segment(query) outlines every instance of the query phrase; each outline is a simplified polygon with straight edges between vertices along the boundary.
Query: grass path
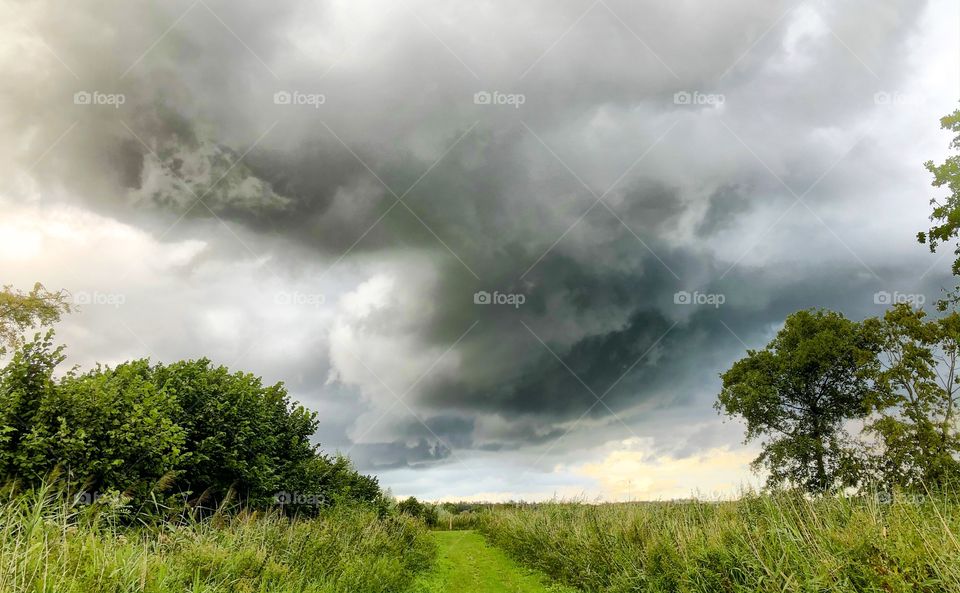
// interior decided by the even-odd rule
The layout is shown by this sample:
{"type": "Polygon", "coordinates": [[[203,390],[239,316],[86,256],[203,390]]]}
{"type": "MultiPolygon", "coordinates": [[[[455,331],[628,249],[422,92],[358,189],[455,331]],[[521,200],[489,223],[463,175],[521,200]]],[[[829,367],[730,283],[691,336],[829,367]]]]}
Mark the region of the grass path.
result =
{"type": "Polygon", "coordinates": [[[550,585],[544,576],[517,564],[502,551],[487,544],[481,535],[472,531],[437,531],[432,533],[439,547],[439,554],[434,569],[419,579],[414,590],[419,593],[574,593],[574,590],[557,585],[550,585]]]}

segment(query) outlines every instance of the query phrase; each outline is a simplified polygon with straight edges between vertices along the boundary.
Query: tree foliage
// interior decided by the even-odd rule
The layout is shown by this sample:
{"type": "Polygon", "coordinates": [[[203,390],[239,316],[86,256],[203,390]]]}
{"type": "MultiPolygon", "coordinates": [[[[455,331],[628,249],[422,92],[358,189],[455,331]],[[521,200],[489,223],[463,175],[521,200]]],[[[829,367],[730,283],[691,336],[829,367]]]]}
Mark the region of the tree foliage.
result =
{"type": "MultiPolygon", "coordinates": [[[[922,244],[928,244],[931,252],[935,252],[940,245],[957,238],[960,231],[960,154],[953,154],[939,164],[929,161],[923,164],[933,176],[932,186],[939,188],[946,188],[951,192],[944,200],[934,198],[930,200],[933,209],[930,219],[933,224],[927,232],[918,232],[917,239],[922,244]]],[[[951,149],[960,152],[960,109],[940,119],[942,128],[956,134],[950,145],[951,149]]],[[[952,269],[954,275],[960,275],[960,243],[954,249],[955,258],[952,269]]],[[[946,300],[939,303],[940,310],[946,310],[949,302],[957,302],[958,296],[955,290],[946,300]]]]}
{"type": "Polygon", "coordinates": [[[58,379],[53,372],[63,360],[62,347],[54,347],[52,332],[18,348],[9,364],[0,373],[0,473],[19,480],[36,481],[58,468],[95,491],[117,490],[146,497],[160,483],[176,488],[200,504],[216,504],[232,494],[248,505],[260,507],[275,503],[278,491],[291,494],[294,502],[285,508],[298,512],[315,512],[320,507],[340,501],[383,502],[378,480],[357,473],[346,458],[325,456],[310,440],[317,427],[316,414],[292,403],[282,384],[266,386],[253,374],[232,372],[205,359],[178,362],[167,365],[137,359],[114,367],[99,366],[85,373],[70,371],[58,379]]]}
{"type": "Polygon", "coordinates": [[[876,367],[876,343],[871,334],[860,325],[834,312],[819,310],[803,310],[790,315],[774,339],[763,350],[751,351],[721,375],[723,386],[715,407],[726,414],[743,418],[747,424],[747,441],[761,439],[762,453],[754,462],[755,467],[769,470],[768,483],[772,486],[789,484],[815,492],[822,492],[849,482],[852,445],[844,426],[845,421],[866,416],[866,403],[871,393],[870,378],[876,367]]]}
{"type": "Polygon", "coordinates": [[[411,496],[401,501],[397,504],[397,512],[423,520],[429,526],[434,526],[438,523],[439,515],[437,508],[432,504],[419,501],[416,497],[411,496]]]}
{"type": "Polygon", "coordinates": [[[880,450],[869,465],[872,479],[892,485],[912,487],[937,488],[960,476],[960,436],[957,425],[958,392],[957,381],[957,358],[960,345],[960,314],[954,312],[935,320],[927,320],[925,313],[906,304],[897,304],[881,318],[864,322],[875,328],[881,340],[880,366],[876,378],[875,398],[870,402],[875,418],[866,429],[880,439],[880,450]]]}
{"type": "Polygon", "coordinates": [[[960,481],[960,431],[958,427],[958,353],[960,349],[960,314],[955,312],[933,319],[907,304],[897,304],[880,317],[853,323],[837,313],[822,311],[800,311],[787,318],[784,327],[764,350],[750,352],[722,375],[723,387],[716,407],[727,415],[742,417],[747,423],[747,440],[763,439],[761,456],[753,463],[769,471],[769,486],[793,485],[815,493],[837,487],[870,484],[876,486],[926,490],[940,489],[960,481]],[[862,418],[864,432],[851,436],[843,425],[862,418]]]}
{"type": "Polygon", "coordinates": [[[70,312],[71,308],[66,291],[50,292],[41,283],[36,283],[31,291],[27,292],[16,290],[10,285],[3,286],[0,292],[0,355],[5,354],[9,348],[17,348],[23,344],[22,335],[28,330],[42,326],[48,326],[59,320],[62,313],[70,312]]]}

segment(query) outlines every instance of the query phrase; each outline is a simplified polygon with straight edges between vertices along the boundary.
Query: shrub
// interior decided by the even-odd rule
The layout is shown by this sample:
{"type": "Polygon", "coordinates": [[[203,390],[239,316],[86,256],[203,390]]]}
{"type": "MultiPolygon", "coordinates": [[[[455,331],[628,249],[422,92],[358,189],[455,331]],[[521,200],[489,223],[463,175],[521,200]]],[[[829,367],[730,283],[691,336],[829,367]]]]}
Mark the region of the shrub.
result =
{"type": "Polygon", "coordinates": [[[428,503],[423,503],[412,496],[396,504],[398,512],[421,520],[428,526],[432,527],[437,525],[438,521],[438,512],[436,507],[428,503]]]}
{"type": "Polygon", "coordinates": [[[145,501],[158,487],[175,488],[191,496],[193,504],[214,507],[234,496],[239,503],[262,508],[281,502],[286,512],[313,514],[336,502],[360,501],[386,507],[377,479],[359,474],[346,458],[325,456],[309,439],[317,427],[316,414],[292,403],[282,383],[264,387],[260,378],[248,373],[232,372],[205,359],[178,362],[168,365],[138,360],[111,367],[99,366],[83,374],[72,370],[58,380],[53,372],[63,360],[62,347],[55,347],[50,333],[18,349],[10,363],[0,373],[0,471],[8,477],[32,483],[58,469],[87,489],[102,491],[119,490],[145,501]]]}

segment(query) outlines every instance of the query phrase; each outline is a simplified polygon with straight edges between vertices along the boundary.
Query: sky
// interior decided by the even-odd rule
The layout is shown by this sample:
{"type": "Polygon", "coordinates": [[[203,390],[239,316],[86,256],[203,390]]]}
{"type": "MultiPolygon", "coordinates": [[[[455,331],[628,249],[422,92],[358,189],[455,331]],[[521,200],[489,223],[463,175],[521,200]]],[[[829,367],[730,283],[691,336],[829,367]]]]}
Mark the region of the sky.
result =
{"type": "Polygon", "coordinates": [[[761,480],[748,468],[758,444],[743,442],[743,424],[716,414],[719,374],[750,348],[762,348],[793,310],[825,306],[857,319],[881,313],[891,300],[932,303],[952,282],[949,256],[916,244],[937,193],[922,163],[946,157],[950,138],[937,119],[957,108],[960,95],[960,6],[947,0],[865,2],[545,0],[456,3],[422,0],[242,2],[219,0],[60,2],[11,0],[0,5],[0,276],[3,284],[67,289],[79,309],[56,326],[71,365],[203,357],[286,384],[293,398],[319,413],[317,440],[327,452],[342,451],[394,493],[436,500],[612,500],[731,496],[761,480]]]}

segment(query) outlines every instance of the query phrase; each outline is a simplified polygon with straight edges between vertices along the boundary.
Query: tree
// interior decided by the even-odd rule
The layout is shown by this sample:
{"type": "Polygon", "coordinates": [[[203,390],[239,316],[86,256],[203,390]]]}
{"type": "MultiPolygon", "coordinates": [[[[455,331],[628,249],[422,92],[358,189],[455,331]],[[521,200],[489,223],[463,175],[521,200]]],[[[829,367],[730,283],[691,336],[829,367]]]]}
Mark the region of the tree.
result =
{"type": "Polygon", "coordinates": [[[871,465],[875,473],[873,478],[892,486],[936,488],[955,480],[960,474],[960,436],[957,425],[958,394],[957,377],[958,351],[960,347],[960,314],[955,312],[938,319],[927,321],[925,313],[906,304],[899,304],[889,309],[882,319],[867,322],[875,326],[881,339],[880,368],[877,375],[877,390],[870,407],[879,417],[867,425],[867,431],[879,437],[881,451],[871,465]]]}
{"type": "MultiPolygon", "coordinates": [[[[918,232],[917,239],[922,244],[928,244],[931,252],[935,252],[940,245],[957,238],[960,231],[960,154],[954,154],[939,165],[930,160],[923,164],[933,176],[932,186],[939,188],[944,187],[950,189],[950,195],[943,201],[934,198],[930,200],[933,209],[930,219],[934,224],[927,232],[918,232]]],[[[957,133],[950,145],[952,149],[960,151],[960,109],[940,119],[942,128],[957,133]]],[[[952,269],[954,275],[960,275],[960,243],[954,250],[955,258],[952,269]]],[[[938,305],[941,310],[945,310],[949,302],[958,302],[958,293],[954,290],[945,301],[941,301],[938,305]]]]}
{"type": "Polygon", "coordinates": [[[36,283],[30,292],[17,291],[7,284],[0,291],[0,355],[6,354],[8,348],[16,348],[23,345],[22,335],[26,330],[40,326],[47,326],[59,320],[62,313],[70,312],[71,308],[67,293],[63,291],[51,292],[44,288],[42,284],[36,283]]]}
{"type": "Polygon", "coordinates": [[[845,421],[866,416],[865,403],[871,392],[871,378],[876,368],[876,338],[869,329],[835,312],[819,310],[803,310],[790,315],[774,339],[762,351],[748,350],[748,355],[721,375],[723,385],[715,407],[724,414],[743,418],[747,424],[746,441],[762,439],[762,453],[753,463],[755,468],[769,470],[768,486],[793,485],[812,492],[822,492],[849,482],[851,459],[850,440],[843,426],[845,421]]]}

